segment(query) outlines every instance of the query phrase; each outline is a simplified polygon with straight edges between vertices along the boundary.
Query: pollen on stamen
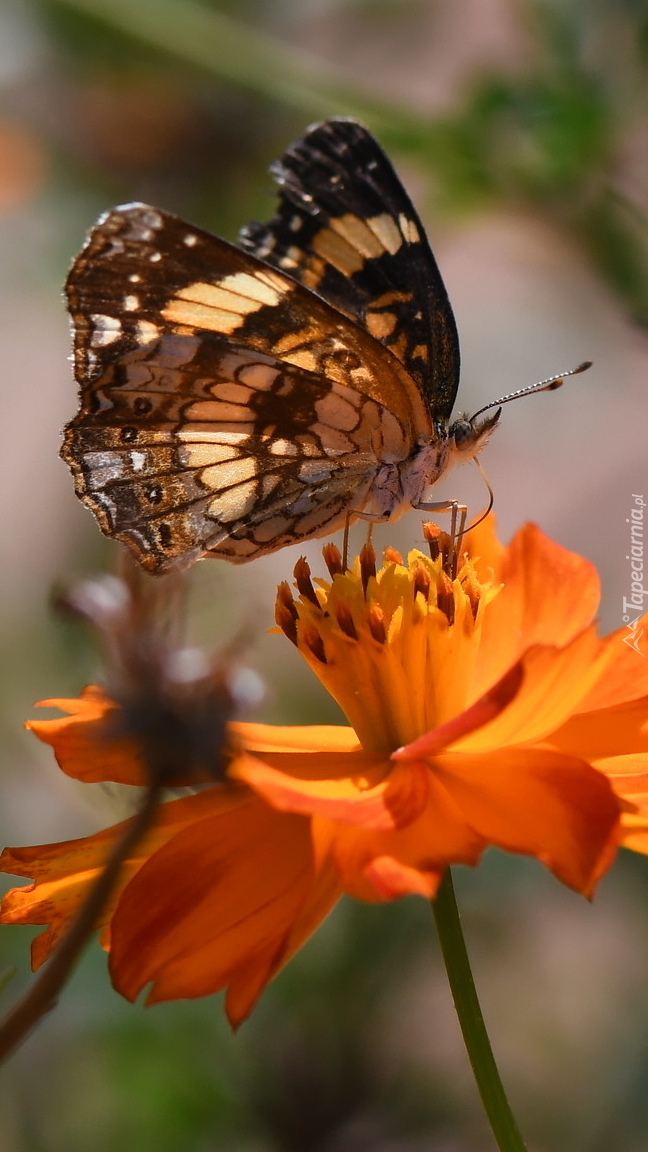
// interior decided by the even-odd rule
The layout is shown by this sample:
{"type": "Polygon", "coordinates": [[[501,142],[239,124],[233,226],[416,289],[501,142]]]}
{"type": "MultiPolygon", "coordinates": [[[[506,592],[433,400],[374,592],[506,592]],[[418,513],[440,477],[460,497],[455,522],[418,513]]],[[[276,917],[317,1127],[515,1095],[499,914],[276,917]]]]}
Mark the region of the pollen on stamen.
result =
{"type": "Polygon", "coordinates": [[[358,639],[356,628],[351,611],[347,603],[342,601],[335,606],[335,618],[340,629],[345,635],[354,640],[358,639]]]}
{"type": "Polygon", "coordinates": [[[345,570],[342,558],[341,552],[335,544],[329,543],[324,546],[322,550],[324,560],[332,580],[337,575],[343,575],[345,570]]]}
{"type": "Polygon", "coordinates": [[[275,609],[275,620],[278,626],[292,643],[296,645],[298,640],[297,629],[298,612],[288,583],[284,581],[278,587],[275,609]]]}
{"type": "Polygon", "coordinates": [[[298,590],[303,597],[311,602],[318,608],[320,607],[319,601],[312,583],[310,567],[305,558],[301,557],[294,566],[294,574],[295,580],[298,590]]]}
{"type": "Polygon", "coordinates": [[[386,632],[383,612],[380,606],[374,603],[369,606],[367,614],[367,621],[370,632],[372,636],[378,643],[383,644],[386,642],[386,632]]]}
{"type": "Polygon", "coordinates": [[[402,566],[404,562],[402,556],[394,547],[389,546],[384,549],[383,555],[385,564],[390,563],[394,563],[402,566]]]}
{"type": "Polygon", "coordinates": [[[370,579],[376,576],[376,556],[375,551],[371,543],[367,542],[363,547],[360,554],[360,570],[363,592],[366,598],[368,584],[370,579]]]}
{"type": "Polygon", "coordinates": [[[309,627],[303,628],[302,637],[303,642],[310,651],[321,664],[328,664],[323,640],[319,632],[315,628],[309,627]]]}

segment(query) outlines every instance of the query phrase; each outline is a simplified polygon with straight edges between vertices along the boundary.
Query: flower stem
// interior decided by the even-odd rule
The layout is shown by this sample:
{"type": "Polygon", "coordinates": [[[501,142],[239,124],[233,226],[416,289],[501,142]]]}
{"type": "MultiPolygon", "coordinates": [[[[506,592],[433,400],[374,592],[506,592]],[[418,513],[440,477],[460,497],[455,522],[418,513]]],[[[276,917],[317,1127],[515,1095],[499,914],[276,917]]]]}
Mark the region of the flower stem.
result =
{"type": "Polygon", "coordinates": [[[473,978],[460,921],[450,869],[446,869],[436,897],[432,904],[438,934],[452,995],[464,1040],[482,1102],[500,1152],[526,1152],[526,1146],[519,1131],[503,1087],[485,1026],[473,978]]]}

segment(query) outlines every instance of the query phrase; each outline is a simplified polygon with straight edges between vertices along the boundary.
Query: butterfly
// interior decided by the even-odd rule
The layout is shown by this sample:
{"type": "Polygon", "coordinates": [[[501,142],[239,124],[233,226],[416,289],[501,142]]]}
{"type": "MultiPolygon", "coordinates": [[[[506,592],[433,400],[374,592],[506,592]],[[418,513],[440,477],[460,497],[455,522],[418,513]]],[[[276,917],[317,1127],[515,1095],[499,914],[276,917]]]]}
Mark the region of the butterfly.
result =
{"type": "Polygon", "coordinates": [[[359,517],[392,520],[409,508],[424,507],[427,491],[456,459],[473,457],[487,440],[500,415],[450,421],[459,381],[460,356],[457,330],[446,290],[420,221],[392,165],[368,129],[353,119],[335,118],[312,126],[270,169],[279,185],[279,208],[268,224],[247,224],[235,246],[157,208],[137,203],[114,208],[97,220],[65,284],[74,337],[74,372],[80,387],[80,411],[66,427],[61,455],[72,471],[77,495],[91,509],[104,533],[126,544],[146,570],[156,573],[183,567],[206,555],[243,563],[308,538],[326,535],[359,517]]]}

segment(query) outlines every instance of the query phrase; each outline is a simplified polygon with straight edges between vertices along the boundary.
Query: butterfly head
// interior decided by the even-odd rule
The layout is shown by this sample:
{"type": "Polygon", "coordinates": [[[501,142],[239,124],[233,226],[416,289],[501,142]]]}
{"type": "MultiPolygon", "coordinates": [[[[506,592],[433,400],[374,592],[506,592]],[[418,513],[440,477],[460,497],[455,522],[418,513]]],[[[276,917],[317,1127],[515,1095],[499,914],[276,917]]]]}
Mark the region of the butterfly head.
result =
{"type": "Polygon", "coordinates": [[[566,377],[578,374],[591,367],[591,361],[585,361],[573,369],[564,372],[508,394],[484,406],[470,417],[463,414],[448,427],[448,438],[455,461],[463,461],[475,458],[487,441],[499,420],[502,405],[537,392],[551,391],[561,387],[566,377]],[[484,413],[491,411],[496,408],[494,415],[484,417],[484,413]]]}
{"type": "Polygon", "coordinates": [[[488,440],[492,432],[498,423],[501,411],[501,406],[494,414],[483,418],[478,418],[480,414],[470,417],[465,414],[458,417],[449,427],[448,434],[451,452],[455,462],[462,462],[470,460],[477,456],[488,440]]]}

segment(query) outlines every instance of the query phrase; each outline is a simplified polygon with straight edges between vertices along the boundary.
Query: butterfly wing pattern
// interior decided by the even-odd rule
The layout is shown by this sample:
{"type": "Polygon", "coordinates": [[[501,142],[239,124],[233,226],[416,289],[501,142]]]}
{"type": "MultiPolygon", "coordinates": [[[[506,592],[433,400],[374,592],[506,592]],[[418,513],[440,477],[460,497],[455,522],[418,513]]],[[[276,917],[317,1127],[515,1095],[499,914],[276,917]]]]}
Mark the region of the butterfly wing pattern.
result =
{"type": "Polygon", "coordinates": [[[354,120],[336,119],[317,125],[287,151],[275,170],[281,188],[278,214],[266,225],[248,225],[236,247],[159,209],[135,203],[113,209],[96,222],[65,284],[74,333],[75,374],[81,389],[80,412],[67,426],[61,455],[73,472],[77,494],[95,515],[104,533],[125,543],[148,571],[160,573],[209,554],[242,563],[303,539],[328,534],[361,512],[389,519],[414,503],[449,464],[448,422],[457,389],[459,357],[455,325],[441,278],[413,207],[384,153],[368,131],[354,120]]]}
{"type": "Polygon", "coordinates": [[[353,318],[397,356],[422,393],[433,420],[448,423],[459,383],[460,360],[458,335],[447,293],[418,215],[386,155],[362,124],[350,119],[335,119],[319,125],[290,147],[270,169],[281,190],[277,215],[267,224],[249,224],[241,230],[240,243],[248,251],[288,273],[353,318]]]}

